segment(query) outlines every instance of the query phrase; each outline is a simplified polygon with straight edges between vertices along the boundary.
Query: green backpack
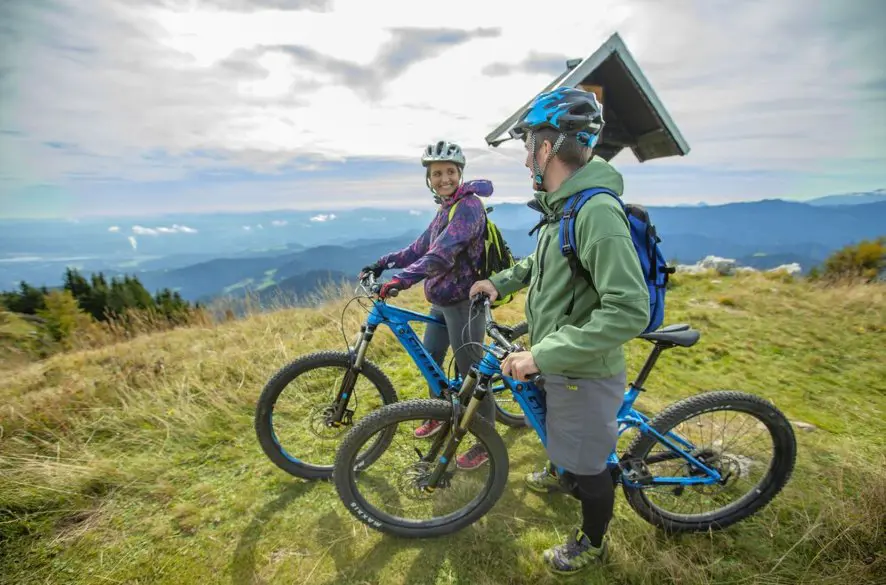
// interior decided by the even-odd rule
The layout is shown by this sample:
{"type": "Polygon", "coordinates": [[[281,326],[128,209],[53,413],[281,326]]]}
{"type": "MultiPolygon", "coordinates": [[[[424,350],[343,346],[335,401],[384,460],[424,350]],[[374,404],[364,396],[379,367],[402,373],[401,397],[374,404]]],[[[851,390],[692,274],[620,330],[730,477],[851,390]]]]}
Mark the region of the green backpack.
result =
{"type": "MultiPolygon", "coordinates": [[[[481,259],[482,267],[478,275],[480,280],[487,279],[493,275],[514,266],[515,260],[498,227],[489,218],[488,214],[493,209],[484,207],[486,214],[486,224],[484,232],[484,252],[481,259]]],[[[514,293],[497,299],[491,306],[496,307],[512,302],[514,293]]],[[[459,201],[450,208],[447,220],[451,221],[459,201]]]]}

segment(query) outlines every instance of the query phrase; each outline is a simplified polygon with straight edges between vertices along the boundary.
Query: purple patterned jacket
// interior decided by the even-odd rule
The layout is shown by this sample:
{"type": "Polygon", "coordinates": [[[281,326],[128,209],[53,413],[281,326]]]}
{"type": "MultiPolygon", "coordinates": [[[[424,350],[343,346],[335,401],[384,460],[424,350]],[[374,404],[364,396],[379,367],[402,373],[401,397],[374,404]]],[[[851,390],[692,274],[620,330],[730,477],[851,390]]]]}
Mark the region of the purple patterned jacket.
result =
{"type": "Polygon", "coordinates": [[[406,268],[395,276],[409,287],[425,278],[425,298],[434,305],[445,306],[457,303],[468,299],[470,287],[476,280],[484,248],[483,237],[485,225],[485,204],[475,196],[487,197],[493,193],[492,181],[480,179],[464,183],[449,200],[444,201],[426,231],[408,247],[380,258],[378,263],[386,268],[406,268]],[[449,211],[454,203],[460,201],[451,222],[447,222],[449,211]]]}

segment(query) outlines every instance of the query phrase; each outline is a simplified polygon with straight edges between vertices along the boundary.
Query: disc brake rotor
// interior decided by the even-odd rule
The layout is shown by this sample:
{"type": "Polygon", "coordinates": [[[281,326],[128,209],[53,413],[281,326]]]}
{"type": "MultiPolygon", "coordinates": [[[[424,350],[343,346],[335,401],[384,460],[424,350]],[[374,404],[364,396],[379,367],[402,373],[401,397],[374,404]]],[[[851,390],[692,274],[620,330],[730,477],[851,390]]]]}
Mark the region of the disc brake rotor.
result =
{"type": "MultiPolygon", "coordinates": [[[[435,464],[431,462],[426,462],[418,461],[406,467],[401,474],[397,485],[399,492],[408,497],[418,500],[428,500],[433,496],[433,492],[430,492],[425,489],[427,486],[434,469],[435,464]]],[[[454,473],[450,471],[446,471],[439,480],[436,487],[438,489],[449,487],[454,473]]]]}
{"type": "Polygon", "coordinates": [[[313,408],[309,416],[309,428],[314,436],[324,439],[338,437],[345,433],[352,424],[353,411],[346,409],[340,422],[336,423],[332,420],[335,412],[335,405],[331,404],[330,405],[318,406],[313,408]]]}

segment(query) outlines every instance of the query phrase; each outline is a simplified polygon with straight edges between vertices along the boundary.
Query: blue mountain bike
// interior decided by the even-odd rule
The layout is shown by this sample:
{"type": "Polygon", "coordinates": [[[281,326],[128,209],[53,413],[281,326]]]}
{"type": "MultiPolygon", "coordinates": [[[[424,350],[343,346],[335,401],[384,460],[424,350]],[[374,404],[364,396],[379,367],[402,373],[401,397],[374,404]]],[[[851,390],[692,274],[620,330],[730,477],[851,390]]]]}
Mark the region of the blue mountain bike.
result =
{"type": "MultiPolygon", "coordinates": [[[[629,504],[643,519],[668,532],[703,531],[724,528],[755,513],[773,499],[789,480],[795,462],[796,444],[793,429],[783,414],[768,401],[747,393],[731,391],[705,392],[680,400],[650,419],[633,407],[660,354],[668,348],[694,346],[701,334],[687,325],[674,325],[640,336],[654,346],[635,381],[628,386],[618,416],[620,444],[627,430],[638,431],[626,449],[617,447],[607,461],[615,483],[620,483],[629,504]],[[755,450],[754,438],[762,438],[763,446],[755,450]]],[[[341,443],[334,466],[334,484],[344,505],[358,520],[379,531],[411,538],[442,536],[466,527],[486,514],[502,496],[508,478],[509,460],[506,446],[492,425],[475,415],[479,402],[489,399],[491,379],[501,375],[500,363],[508,354],[523,349],[507,340],[491,317],[488,298],[485,302],[487,332],[494,341],[487,346],[482,360],[471,368],[459,392],[450,396],[450,401],[414,399],[382,407],[356,424],[341,443]],[[467,472],[453,465],[458,450],[471,443],[483,445],[488,455],[488,464],[467,472]],[[413,440],[409,427],[430,418],[445,425],[431,442],[413,440]],[[368,459],[359,456],[381,435],[389,449],[368,459]]],[[[525,383],[502,377],[544,445],[546,398],[541,375],[525,383]]],[[[561,472],[561,490],[568,491],[564,478],[561,472]]]]}
{"type": "MultiPolygon", "coordinates": [[[[458,391],[462,384],[462,376],[459,372],[451,379],[434,360],[410,325],[413,321],[446,327],[443,321],[432,316],[393,306],[376,297],[381,286],[371,274],[357,285],[363,292],[350,301],[368,298],[372,303],[365,321],[351,346],[342,328],[342,335],[348,351],[317,351],[301,356],[280,369],[266,384],[257,402],[254,423],[259,444],[268,458],[281,469],[294,476],[306,479],[329,479],[332,475],[335,451],[345,432],[363,415],[379,407],[397,402],[397,394],[388,376],[365,355],[377,327],[384,325],[391,329],[436,395],[442,397],[458,391]]],[[[496,419],[515,428],[525,425],[522,412],[510,412],[507,405],[510,394],[499,376],[492,381],[492,391],[506,399],[496,406],[496,419]]],[[[360,456],[370,462],[385,449],[390,436],[380,435],[360,456]]],[[[498,326],[501,333],[513,341],[528,332],[525,320],[512,327],[498,326]]],[[[390,296],[398,296],[395,289],[390,296]]]]}

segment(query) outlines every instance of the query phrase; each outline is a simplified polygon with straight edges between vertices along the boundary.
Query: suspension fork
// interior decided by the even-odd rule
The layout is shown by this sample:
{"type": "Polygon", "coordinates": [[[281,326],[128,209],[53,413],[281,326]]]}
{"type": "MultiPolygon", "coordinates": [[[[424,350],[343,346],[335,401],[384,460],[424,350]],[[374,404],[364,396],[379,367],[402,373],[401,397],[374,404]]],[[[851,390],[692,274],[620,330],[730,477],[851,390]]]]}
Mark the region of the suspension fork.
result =
{"type": "Polygon", "coordinates": [[[364,324],[356,336],[354,349],[349,349],[350,365],[344,375],[334,402],[335,410],[326,422],[332,426],[337,427],[341,426],[341,421],[347,409],[355,383],[360,372],[365,358],[365,354],[374,334],[375,326],[364,324]]]}
{"type": "Polygon", "coordinates": [[[487,374],[479,374],[473,365],[465,378],[454,407],[453,426],[441,454],[437,460],[437,464],[432,472],[424,489],[430,492],[434,491],[438,483],[443,476],[462,439],[466,435],[471,421],[482,400],[487,398],[491,376],[487,374]],[[459,410],[467,404],[463,415],[459,416],[459,410]]]}

